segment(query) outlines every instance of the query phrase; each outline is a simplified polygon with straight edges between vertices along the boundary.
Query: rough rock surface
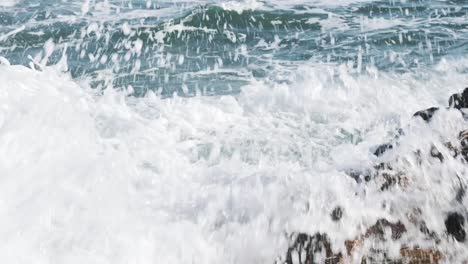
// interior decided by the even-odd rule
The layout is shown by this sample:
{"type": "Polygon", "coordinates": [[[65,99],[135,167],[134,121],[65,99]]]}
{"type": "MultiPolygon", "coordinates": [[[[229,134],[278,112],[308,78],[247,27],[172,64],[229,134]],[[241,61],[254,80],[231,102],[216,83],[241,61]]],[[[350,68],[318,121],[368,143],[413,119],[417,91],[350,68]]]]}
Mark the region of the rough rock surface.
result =
{"type": "MultiPolygon", "coordinates": [[[[356,262],[355,253],[369,239],[385,243],[386,239],[399,240],[408,229],[401,221],[391,222],[385,219],[379,219],[375,224],[367,228],[365,232],[358,237],[351,238],[345,242],[346,252],[335,252],[327,235],[322,233],[310,234],[299,233],[291,235],[291,244],[287,252],[284,263],[289,264],[302,264],[325,263],[336,264],[341,263],[365,263],[404,263],[421,264],[438,263],[444,259],[443,253],[438,250],[437,246],[442,238],[438,234],[428,229],[423,219],[418,219],[411,223],[417,226],[422,236],[433,242],[434,248],[402,247],[398,258],[390,257],[387,253],[379,249],[371,250],[364,256],[358,256],[358,262],[356,262]]],[[[353,171],[348,174],[360,184],[366,184],[370,182],[376,182],[382,193],[397,186],[403,189],[411,187],[405,172],[396,170],[389,163],[381,163],[374,166],[373,170],[364,173],[353,171]]],[[[466,241],[466,228],[467,210],[462,205],[458,211],[449,211],[445,217],[445,239],[451,240],[455,243],[462,243],[466,241]]],[[[442,153],[450,153],[453,158],[460,158],[464,164],[468,164],[468,129],[459,133],[459,142],[448,142],[443,146],[447,148],[443,152],[435,146],[432,146],[428,155],[442,164],[448,158],[442,153]]],[[[449,109],[455,109],[460,110],[466,119],[463,109],[468,108],[468,87],[461,93],[452,95],[449,99],[449,109]]],[[[414,116],[430,123],[434,116],[440,112],[438,107],[434,107],[416,112],[414,116]]],[[[377,147],[373,154],[378,157],[382,156],[388,151],[396,149],[394,143],[387,143],[377,147]]],[[[466,195],[466,188],[458,176],[460,183],[459,189],[454,195],[456,201],[461,205],[466,195]]],[[[341,222],[344,210],[341,206],[331,209],[330,216],[334,222],[341,222]]],[[[419,150],[413,154],[419,157],[424,154],[419,150]]]]}

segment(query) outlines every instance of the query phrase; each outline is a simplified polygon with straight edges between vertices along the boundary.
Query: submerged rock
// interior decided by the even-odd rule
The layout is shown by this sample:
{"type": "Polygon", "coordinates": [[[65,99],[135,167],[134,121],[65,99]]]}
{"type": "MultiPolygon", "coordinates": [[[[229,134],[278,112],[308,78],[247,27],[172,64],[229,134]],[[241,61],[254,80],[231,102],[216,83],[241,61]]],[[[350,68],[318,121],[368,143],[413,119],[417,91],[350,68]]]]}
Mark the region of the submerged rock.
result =
{"type": "Polygon", "coordinates": [[[459,242],[464,242],[466,238],[465,223],[465,217],[459,213],[457,212],[453,212],[455,213],[450,213],[445,221],[445,224],[447,232],[450,235],[456,240],[459,242]]]}
{"type": "Polygon", "coordinates": [[[405,133],[403,129],[399,128],[396,132],[396,134],[392,140],[392,142],[380,145],[374,150],[373,154],[378,157],[382,156],[384,154],[389,151],[395,149],[393,148],[397,146],[398,145],[394,143],[402,136],[404,136],[405,133]]]}
{"type": "Polygon", "coordinates": [[[419,111],[414,114],[414,117],[419,117],[423,119],[424,121],[429,122],[435,114],[439,109],[438,107],[431,107],[431,108],[424,110],[419,111]]]}
{"type": "Polygon", "coordinates": [[[467,130],[460,132],[459,137],[461,148],[459,151],[459,152],[462,156],[465,161],[468,161],[468,130],[467,130]]]}
{"type": "Polygon", "coordinates": [[[443,155],[437,148],[438,147],[432,146],[431,147],[430,153],[431,157],[438,159],[440,162],[444,162],[444,158],[445,159],[443,155]]]}
{"type": "MultiPolygon", "coordinates": [[[[380,249],[375,249],[371,246],[366,248],[366,252],[359,251],[368,241],[373,242],[385,243],[390,239],[396,241],[401,239],[408,230],[419,230],[421,237],[425,240],[432,241],[435,247],[441,243],[442,234],[438,234],[428,228],[419,208],[416,208],[414,216],[408,217],[406,224],[412,224],[413,228],[408,227],[400,221],[391,222],[386,219],[380,219],[358,237],[346,241],[344,247],[347,252],[333,252],[331,243],[326,234],[317,233],[312,235],[302,233],[294,236],[293,242],[287,252],[285,264],[344,263],[348,263],[351,258],[354,263],[417,263],[422,264],[437,263],[443,259],[443,255],[439,250],[432,248],[407,247],[403,244],[400,250],[400,256],[395,259],[390,258],[387,251],[380,249]]],[[[360,171],[353,170],[347,173],[359,184],[367,184],[372,181],[377,183],[377,187],[383,192],[397,186],[404,188],[411,188],[406,172],[394,169],[391,162],[377,164],[371,169],[360,171]]],[[[451,157],[459,159],[466,164],[468,163],[468,129],[459,133],[458,142],[454,143],[449,142],[437,147],[434,144],[426,155],[419,149],[414,152],[417,160],[421,160],[420,166],[424,157],[431,157],[441,163],[445,163],[451,157]]],[[[447,235],[460,243],[466,242],[465,216],[459,212],[452,212],[447,215],[444,223],[447,235]]],[[[468,87],[462,93],[452,95],[449,100],[449,108],[461,110],[468,107],[468,87]]],[[[390,150],[395,150],[398,146],[398,137],[391,143],[383,144],[377,147],[373,153],[378,158],[390,150]]],[[[429,123],[433,117],[441,108],[433,107],[428,109],[416,112],[413,116],[421,118],[429,123]]],[[[459,175],[455,175],[461,183],[456,189],[455,202],[462,205],[466,195],[466,187],[459,175]]],[[[332,211],[330,215],[334,222],[341,221],[343,214],[343,207],[337,206],[332,211]]]]}
{"type": "Polygon", "coordinates": [[[376,239],[380,241],[385,241],[385,232],[390,228],[392,240],[397,240],[401,238],[403,234],[407,232],[406,227],[400,222],[393,223],[384,219],[380,219],[364,233],[361,237],[351,240],[345,241],[344,247],[347,252],[333,252],[329,239],[327,235],[318,233],[312,236],[303,233],[297,234],[292,238],[293,244],[289,247],[284,264],[338,264],[349,263],[353,259],[352,263],[412,263],[427,264],[438,263],[443,257],[442,253],[435,249],[428,249],[404,247],[400,249],[400,257],[395,259],[390,257],[385,251],[375,249],[364,255],[356,254],[368,240],[376,239]]]}
{"type": "Polygon", "coordinates": [[[313,264],[318,263],[335,264],[339,264],[342,258],[342,254],[340,253],[336,254],[332,251],[330,242],[326,234],[322,234],[318,233],[312,236],[306,234],[300,233],[302,234],[297,234],[293,244],[288,250],[286,258],[285,264],[313,264]]]}
{"type": "Polygon", "coordinates": [[[391,223],[391,222],[385,219],[379,219],[374,225],[369,228],[365,234],[365,237],[371,237],[371,236],[379,238],[380,240],[384,240],[385,231],[388,227],[391,231],[391,237],[393,240],[397,240],[401,238],[403,234],[407,231],[405,226],[399,221],[395,223],[391,223]]]}
{"type": "Polygon", "coordinates": [[[339,206],[338,206],[332,211],[331,216],[332,220],[336,222],[340,220],[341,220],[341,219],[343,215],[343,209],[339,206]]]}
{"type": "Polygon", "coordinates": [[[408,179],[404,173],[403,172],[399,172],[391,171],[393,172],[388,172],[380,173],[379,176],[379,180],[382,182],[380,186],[380,190],[383,191],[387,190],[394,186],[404,187],[403,188],[408,186],[408,179]]]}
{"type": "Polygon", "coordinates": [[[389,150],[391,150],[393,149],[393,145],[389,143],[385,144],[383,144],[377,147],[378,148],[374,151],[374,155],[378,157],[382,156],[385,153],[389,150]]]}
{"type": "Polygon", "coordinates": [[[466,89],[461,93],[452,95],[449,99],[449,106],[450,108],[454,108],[459,110],[463,108],[468,108],[468,88],[464,88],[466,89]]]}
{"type": "Polygon", "coordinates": [[[458,189],[456,197],[456,201],[460,203],[463,203],[463,201],[466,196],[466,187],[461,181],[460,179],[460,185],[458,189]]]}
{"type": "MultiPolygon", "coordinates": [[[[457,94],[453,94],[449,99],[449,108],[453,108],[456,109],[461,110],[464,108],[468,108],[468,88],[464,88],[466,89],[461,93],[457,94]]],[[[429,122],[432,118],[440,109],[439,107],[432,107],[427,109],[419,111],[414,114],[414,117],[419,117],[423,119],[424,121],[429,122]]]]}

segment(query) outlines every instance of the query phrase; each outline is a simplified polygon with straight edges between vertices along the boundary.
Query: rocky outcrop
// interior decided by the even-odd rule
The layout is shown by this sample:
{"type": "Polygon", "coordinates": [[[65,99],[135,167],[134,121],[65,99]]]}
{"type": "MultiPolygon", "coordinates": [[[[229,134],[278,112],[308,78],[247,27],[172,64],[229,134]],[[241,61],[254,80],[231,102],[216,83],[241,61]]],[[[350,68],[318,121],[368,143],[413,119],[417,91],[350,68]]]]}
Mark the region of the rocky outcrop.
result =
{"type": "MultiPolygon", "coordinates": [[[[287,264],[313,264],[317,263],[336,264],[342,264],[351,262],[356,263],[354,259],[354,253],[362,247],[366,240],[371,239],[385,242],[385,236],[386,230],[390,230],[392,240],[398,240],[406,231],[406,227],[400,222],[393,223],[381,218],[360,237],[353,240],[347,240],[345,243],[346,252],[333,252],[330,242],[326,234],[322,234],[318,233],[312,236],[303,233],[294,235],[292,245],[288,250],[285,262],[287,264]]],[[[376,249],[360,259],[360,264],[377,263],[404,263],[421,264],[438,263],[443,257],[441,252],[435,249],[412,248],[406,247],[400,249],[400,258],[396,259],[391,257],[384,251],[376,249]]]]}
{"type": "MultiPolygon", "coordinates": [[[[390,230],[390,240],[398,241],[407,231],[407,227],[401,222],[391,222],[385,219],[380,219],[362,234],[345,242],[346,252],[335,252],[327,235],[322,233],[310,234],[299,233],[291,236],[291,244],[287,252],[284,263],[288,264],[339,263],[349,263],[352,258],[356,264],[355,253],[368,240],[378,241],[385,243],[390,230]]],[[[423,219],[416,219],[410,223],[417,227],[421,235],[428,240],[433,241],[434,248],[402,247],[398,258],[392,258],[385,252],[378,249],[372,250],[363,256],[359,257],[358,262],[363,263],[418,263],[423,264],[438,263],[444,258],[443,253],[436,249],[442,238],[434,232],[428,229],[423,219]]],[[[348,172],[351,177],[361,184],[365,184],[372,181],[378,183],[380,191],[384,192],[396,186],[404,188],[411,188],[404,171],[395,170],[390,163],[381,163],[374,166],[372,170],[364,172],[348,172]]],[[[445,238],[452,239],[453,243],[463,243],[467,240],[466,231],[467,211],[463,206],[459,206],[461,209],[450,212],[445,216],[445,238]]],[[[463,164],[468,164],[468,129],[459,133],[459,142],[454,143],[448,142],[443,146],[447,149],[443,151],[432,145],[428,156],[442,163],[448,158],[441,153],[449,153],[454,158],[460,159],[463,164]]],[[[457,109],[464,115],[463,109],[468,108],[468,87],[461,93],[452,95],[449,99],[448,109],[457,109]]],[[[414,113],[414,118],[421,118],[424,122],[429,122],[441,111],[437,106],[414,113]]],[[[378,146],[373,153],[377,158],[389,151],[396,149],[397,140],[392,143],[388,143],[378,146]]],[[[455,195],[455,201],[462,205],[466,195],[466,188],[459,176],[455,175],[459,179],[460,185],[455,195]]],[[[339,206],[330,211],[331,220],[335,222],[341,221],[344,209],[339,206]]],[[[423,153],[419,150],[413,154],[420,158],[423,153]]],[[[404,131],[400,130],[399,135],[403,135],[404,131]]]]}
{"type": "Polygon", "coordinates": [[[451,212],[447,217],[445,221],[445,224],[448,235],[449,234],[456,240],[460,242],[464,242],[466,239],[466,232],[464,227],[465,225],[465,218],[461,213],[455,212],[451,212]]]}
{"type": "Polygon", "coordinates": [[[423,119],[425,121],[430,121],[439,109],[438,107],[433,107],[428,109],[419,111],[414,114],[414,117],[419,117],[423,119]]]}

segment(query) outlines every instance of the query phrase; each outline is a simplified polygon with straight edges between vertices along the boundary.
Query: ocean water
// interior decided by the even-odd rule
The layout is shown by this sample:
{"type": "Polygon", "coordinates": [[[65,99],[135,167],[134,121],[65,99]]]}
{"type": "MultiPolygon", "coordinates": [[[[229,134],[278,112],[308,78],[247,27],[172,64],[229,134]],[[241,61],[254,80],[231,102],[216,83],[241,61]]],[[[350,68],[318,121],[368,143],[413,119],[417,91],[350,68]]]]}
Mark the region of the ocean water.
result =
{"type": "MultiPolygon", "coordinates": [[[[457,202],[455,198],[459,185],[468,182],[467,164],[448,155],[442,164],[429,156],[431,146],[441,146],[446,142],[456,142],[460,131],[468,128],[467,122],[459,111],[442,109],[430,124],[411,117],[416,111],[434,106],[447,107],[449,96],[468,86],[468,2],[461,0],[241,0],[237,1],[199,0],[0,0],[0,263],[189,263],[193,264],[228,263],[279,263],[284,259],[294,233],[327,233],[335,251],[344,251],[344,241],[355,239],[379,219],[404,222],[407,231],[401,239],[380,245],[390,255],[397,255],[401,247],[438,248],[443,254],[442,263],[461,263],[468,259],[468,242],[456,242],[446,234],[444,220],[451,211],[467,212],[468,198],[457,202]],[[350,171],[368,171],[381,162],[388,162],[406,174],[409,185],[382,191],[376,182],[362,183],[349,176],[350,171]],[[411,222],[414,212],[441,238],[438,243],[424,237],[411,222]],[[372,154],[379,145],[393,140],[402,130],[397,147],[380,158],[372,154]],[[344,208],[341,222],[333,222],[329,214],[337,206],[344,208]],[[414,152],[424,153],[417,159],[414,152]]],[[[364,247],[361,253],[370,255],[371,249],[364,247]]],[[[361,263],[356,258],[348,263],[361,263]]]]}

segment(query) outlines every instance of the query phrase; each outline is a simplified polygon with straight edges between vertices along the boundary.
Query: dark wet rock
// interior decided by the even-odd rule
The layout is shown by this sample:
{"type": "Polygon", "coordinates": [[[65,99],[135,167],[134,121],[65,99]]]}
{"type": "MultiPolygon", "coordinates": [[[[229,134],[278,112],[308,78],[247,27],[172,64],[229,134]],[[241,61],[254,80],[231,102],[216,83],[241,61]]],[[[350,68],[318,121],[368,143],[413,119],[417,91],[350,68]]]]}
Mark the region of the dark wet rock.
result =
{"type": "Polygon", "coordinates": [[[385,230],[390,227],[391,233],[391,238],[394,240],[400,239],[403,234],[407,231],[405,226],[399,221],[395,223],[392,223],[385,219],[379,219],[376,223],[376,224],[370,227],[367,231],[365,235],[365,237],[369,237],[371,236],[379,238],[384,241],[385,230]]]}
{"type": "Polygon", "coordinates": [[[374,155],[378,157],[382,156],[384,154],[389,150],[391,150],[393,149],[393,145],[389,143],[387,144],[383,144],[377,147],[378,148],[374,151],[374,155]]]}
{"type": "Polygon", "coordinates": [[[454,108],[459,110],[463,108],[468,108],[468,88],[464,88],[466,89],[461,93],[452,95],[449,99],[449,106],[450,108],[454,108]]]}
{"type": "Polygon", "coordinates": [[[457,202],[462,203],[464,199],[466,196],[466,188],[463,186],[461,186],[458,190],[457,192],[456,199],[457,202]]]}
{"type": "MultiPolygon", "coordinates": [[[[425,264],[438,263],[443,257],[442,253],[436,249],[413,247],[402,247],[400,250],[400,256],[396,258],[392,257],[384,249],[377,249],[372,247],[363,254],[362,249],[367,240],[379,239],[380,241],[384,242],[386,238],[386,232],[391,231],[391,240],[397,240],[401,238],[403,234],[407,232],[406,228],[400,221],[396,222],[391,222],[385,219],[380,219],[362,235],[355,239],[345,241],[344,244],[346,252],[333,252],[331,243],[327,235],[318,233],[314,235],[310,235],[302,233],[293,235],[291,238],[292,243],[287,252],[285,261],[276,262],[279,264],[319,264],[317,263],[337,264],[348,263],[347,261],[356,257],[360,258],[359,263],[398,263],[425,264]]],[[[433,232],[429,231],[426,226],[427,233],[436,236],[433,232]]]]}
{"type": "MultiPolygon", "coordinates": [[[[467,88],[461,93],[452,95],[449,99],[449,108],[452,108],[460,110],[464,108],[468,108],[468,88],[467,88]]],[[[414,117],[419,117],[423,119],[424,121],[429,122],[435,114],[441,108],[437,107],[432,107],[427,109],[419,111],[414,114],[414,117]]]]}
{"type": "Polygon", "coordinates": [[[418,149],[419,150],[415,150],[413,153],[415,158],[416,163],[419,165],[420,165],[424,162],[423,161],[422,151],[418,149]]]}
{"type": "Polygon", "coordinates": [[[460,143],[462,147],[468,147],[468,130],[465,130],[459,133],[459,137],[460,143]]]}
{"type": "Polygon", "coordinates": [[[439,109],[438,107],[431,107],[431,108],[424,110],[419,111],[414,114],[414,117],[419,117],[423,119],[424,121],[429,122],[432,118],[434,115],[439,109]]]}
{"type": "Polygon", "coordinates": [[[404,136],[405,134],[404,130],[402,128],[398,128],[400,129],[397,129],[397,138],[401,137],[399,136],[404,136]]]}
{"type": "Polygon", "coordinates": [[[405,186],[407,182],[407,178],[404,173],[396,171],[392,168],[390,164],[386,163],[381,163],[374,166],[372,170],[360,171],[356,171],[354,170],[346,172],[349,176],[353,178],[358,183],[368,183],[375,180],[381,184],[381,191],[387,190],[391,187],[396,185],[405,186]]]}
{"type": "MultiPolygon", "coordinates": [[[[467,130],[460,133],[459,138],[460,140],[461,148],[456,147],[449,142],[445,144],[451,155],[455,158],[461,154],[468,163],[468,130],[467,130]]],[[[450,97],[449,102],[450,107],[457,109],[468,108],[468,87],[463,92],[459,94],[455,94],[450,97]]],[[[378,157],[379,157],[391,150],[395,149],[398,144],[398,139],[405,134],[404,133],[403,129],[399,129],[395,138],[394,139],[395,142],[380,145],[374,150],[373,154],[378,157]]],[[[429,122],[440,108],[436,107],[432,107],[425,110],[422,110],[415,113],[413,116],[422,118],[424,121],[429,122]]],[[[446,159],[440,150],[433,146],[431,148],[430,155],[435,158],[442,162],[446,159]]],[[[367,177],[356,173],[352,175],[350,175],[358,181],[363,178],[371,180],[374,177],[367,177]]],[[[421,165],[423,157],[421,150],[416,150],[415,153],[416,157],[421,165]]],[[[377,168],[374,168],[378,171],[383,169],[375,167],[377,168]]],[[[391,185],[391,182],[388,183],[391,185]]]]}
{"type": "Polygon", "coordinates": [[[380,190],[383,191],[387,190],[394,186],[398,185],[402,187],[406,186],[408,181],[406,175],[402,172],[393,169],[391,165],[386,163],[381,163],[375,166],[374,165],[375,172],[374,179],[381,184],[380,190]]]}
{"type": "Polygon", "coordinates": [[[395,134],[392,141],[394,143],[388,143],[380,145],[374,150],[373,154],[378,157],[382,156],[382,155],[391,150],[394,149],[395,142],[400,139],[400,137],[405,135],[405,133],[403,129],[400,128],[395,131],[395,134]]]}
{"type": "Polygon", "coordinates": [[[424,221],[421,221],[420,225],[419,223],[419,229],[421,233],[425,235],[427,239],[429,239],[433,241],[437,244],[441,242],[440,241],[439,237],[436,232],[433,231],[429,229],[424,221]]]}
{"type": "Polygon", "coordinates": [[[332,211],[331,216],[332,220],[336,222],[340,220],[341,220],[341,219],[343,215],[343,209],[339,206],[338,206],[332,211]]]}
{"type": "Polygon", "coordinates": [[[380,163],[376,165],[375,164],[374,169],[377,171],[387,170],[388,171],[392,171],[393,169],[391,165],[387,163],[380,163]]]}
{"type": "Polygon", "coordinates": [[[391,165],[387,163],[381,163],[375,166],[374,166],[373,170],[361,172],[357,171],[348,171],[347,174],[351,177],[356,180],[357,183],[368,183],[374,180],[378,182],[380,186],[381,191],[385,191],[395,186],[406,187],[408,184],[408,177],[402,172],[393,169],[391,165]]]}
{"type": "Polygon", "coordinates": [[[467,130],[460,132],[459,137],[461,148],[459,151],[459,154],[461,154],[464,160],[468,162],[468,130],[467,130]]]}
{"type": "Polygon", "coordinates": [[[370,172],[366,171],[362,171],[350,170],[345,173],[352,178],[358,183],[362,183],[363,180],[367,182],[366,177],[370,177],[370,172]]]}
{"type": "Polygon", "coordinates": [[[406,187],[408,183],[408,180],[404,173],[400,172],[393,172],[391,173],[383,173],[379,176],[381,176],[383,180],[382,186],[381,184],[380,190],[383,191],[390,189],[390,188],[395,186],[406,187]]]}
{"type": "Polygon", "coordinates": [[[463,204],[463,202],[466,196],[466,191],[467,187],[463,180],[462,179],[458,174],[457,176],[459,183],[459,185],[457,191],[456,197],[455,197],[457,202],[461,204],[463,204]]]}
{"type": "Polygon", "coordinates": [[[371,176],[370,175],[366,175],[364,178],[366,182],[370,182],[371,180],[371,176]]]}
{"type": "Polygon", "coordinates": [[[461,154],[463,158],[467,163],[468,161],[468,148],[463,149],[461,150],[461,154]]]}
{"type": "Polygon", "coordinates": [[[431,157],[436,158],[441,162],[444,162],[444,157],[442,153],[434,146],[432,146],[430,152],[431,157]]]}
{"type": "Polygon", "coordinates": [[[434,244],[439,244],[441,241],[437,233],[429,228],[426,223],[424,219],[422,217],[422,211],[421,209],[416,207],[411,212],[407,214],[407,220],[415,227],[419,227],[418,229],[424,237],[425,240],[431,240],[436,243],[434,244]]]}
{"type": "Polygon", "coordinates": [[[466,188],[465,184],[462,183],[462,181],[459,176],[457,176],[460,182],[460,185],[457,192],[456,199],[457,202],[462,203],[466,196],[466,188]]]}
{"type": "Polygon", "coordinates": [[[457,155],[461,155],[464,161],[468,162],[468,130],[465,130],[461,132],[460,133],[458,136],[458,140],[460,140],[460,149],[457,149],[457,155]]]}
{"type": "Polygon", "coordinates": [[[445,221],[445,224],[447,232],[450,235],[456,240],[460,242],[464,242],[466,238],[466,232],[464,227],[465,225],[465,217],[461,214],[457,212],[451,212],[447,217],[445,221]]]}
{"type": "MultiPolygon", "coordinates": [[[[400,256],[396,259],[391,259],[384,248],[375,249],[367,243],[374,243],[376,239],[383,243],[387,240],[399,240],[409,230],[419,230],[419,236],[425,240],[433,242],[435,247],[442,242],[443,235],[428,228],[419,208],[415,208],[415,214],[409,213],[403,221],[391,222],[385,219],[381,219],[356,238],[345,242],[346,252],[342,252],[352,257],[357,251],[362,263],[437,263],[443,258],[443,254],[435,248],[423,249],[417,247],[400,249],[400,256]],[[365,248],[366,252],[358,251],[365,248]]],[[[376,184],[370,184],[369,187],[378,188],[382,191],[386,191],[400,187],[404,189],[411,188],[407,172],[403,171],[398,167],[394,167],[394,162],[379,163],[369,170],[346,172],[360,184],[366,184],[371,181],[376,184]]],[[[428,157],[436,161],[441,163],[448,162],[452,157],[468,165],[468,130],[459,133],[458,142],[448,142],[442,145],[431,146],[429,153],[420,149],[413,150],[417,165],[423,165],[428,157]]],[[[291,260],[291,253],[301,245],[302,249],[310,253],[302,255],[308,257],[300,263],[313,264],[318,259],[314,257],[319,251],[322,257],[326,256],[329,261],[324,263],[341,263],[338,261],[348,260],[340,253],[332,252],[328,239],[326,234],[317,234],[313,236],[306,236],[309,242],[301,244],[299,238],[288,252],[288,259],[291,260]]],[[[467,216],[459,212],[452,212],[446,216],[445,223],[446,233],[456,241],[463,243],[467,240],[465,224],[467,216]]],[[[449,101],[450,108],[461,110],[468,107],[468,88],[461,93],[453,95],[449,101]]],[[[458,177],[460,184],[454,188],[454,204],[460,206],[465,203],[467,188],[459,175],[452,175],[458,177]]],[[[372,152],[375,156],[379,157],[391,150],[395,151],[399,145],[399,136],[397,136],[389,143],[380,145],[372,152]]],[[[438,111],[437,106],[415,113],[414,116],[429,122],[438,111]]],[[[343,211],[342,207],[335,207],[329,216],[336,222],[342,219],[343,211]]],[[[400,136],[405,135],[401,131],[400,136]]]]}
{"type": "Polygon", "coordinates": [[[448,142],[443,145],[449,150],[449,151],[452,157],[454,158],[458,157],[458,156],[460,153],[459,149],[452,144],[451,142],[448,142]]]}
{"type": "Polygon", "coordinates": [[[312,236],[302,233],[297,235],[292,246],[288,250],[285,263],[288,264],[315,264],[317,263],[338,264],[342,258],[341,253],[336,254],[332,251],[330,242],[327,235],[318,233],[312,236]]]}

